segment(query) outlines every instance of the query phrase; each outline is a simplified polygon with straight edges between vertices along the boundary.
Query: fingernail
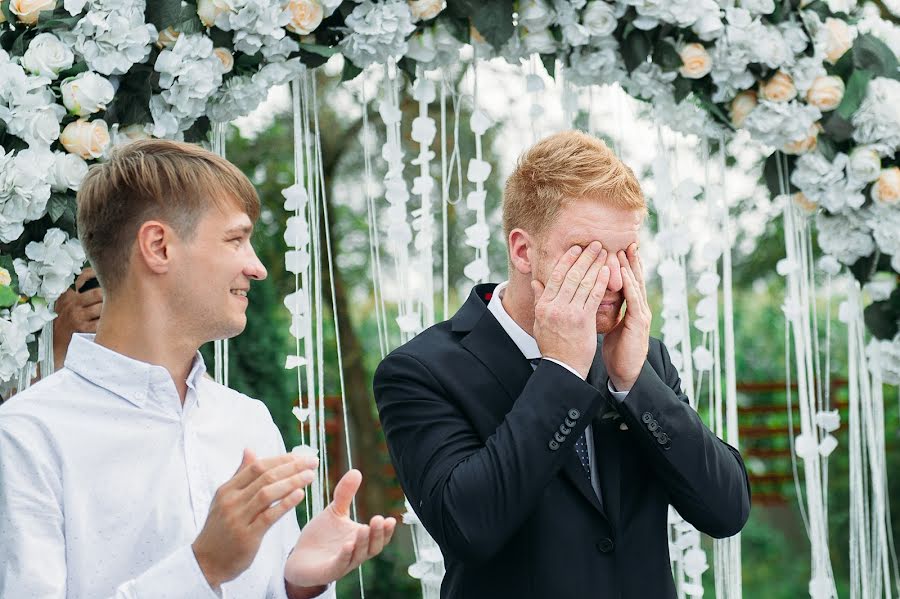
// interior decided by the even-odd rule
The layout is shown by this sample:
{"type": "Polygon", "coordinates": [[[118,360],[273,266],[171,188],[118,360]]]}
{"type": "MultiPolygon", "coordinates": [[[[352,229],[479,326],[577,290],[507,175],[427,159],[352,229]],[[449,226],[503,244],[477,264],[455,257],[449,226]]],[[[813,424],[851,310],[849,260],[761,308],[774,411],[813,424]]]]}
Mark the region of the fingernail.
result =
{"type": "Polygon", "coordinates": [[[591,251],[595,252],[599,252],[601,249],[602,245],[598,241],[595,241],[591,242],[590,247],[591,251]]]}
{"type": "Polygon", "coordinates": [[[571,250],[570,250],[572,254],[577,256],[578,255],[582,252],[582,248],[579,246],[573,246],[571,250]]]}
{"type": "Polygon", "coordinates": [[[601,273],[605,275],[606,274],[609,272],[609,268],[608,266],[604,264],[601,268],[601,273]]]}

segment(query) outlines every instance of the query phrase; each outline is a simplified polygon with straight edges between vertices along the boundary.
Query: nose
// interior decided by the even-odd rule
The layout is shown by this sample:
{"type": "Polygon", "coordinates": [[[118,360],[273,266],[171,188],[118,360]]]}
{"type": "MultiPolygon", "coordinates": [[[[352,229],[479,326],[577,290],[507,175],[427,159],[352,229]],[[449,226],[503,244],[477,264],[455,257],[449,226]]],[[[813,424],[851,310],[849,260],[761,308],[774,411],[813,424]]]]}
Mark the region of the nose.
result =
{"type": "Polygon", "coordinates": [[[606,263],[610,271],[610,278],[607,287],[608,291],[617,292],[621,291],[623,287],[623,284],[621,272],[621,265],[616,254],[617,253],[609,252],[606,263]]]}
{"type": "Polygon", "coordinates": [[[250,249],[250,259],[248,264],[244,270],[244,274],[249,278],[255,280],[264,280],[267,276],[267,270],[261,262],[251,246],[250,249]]]}

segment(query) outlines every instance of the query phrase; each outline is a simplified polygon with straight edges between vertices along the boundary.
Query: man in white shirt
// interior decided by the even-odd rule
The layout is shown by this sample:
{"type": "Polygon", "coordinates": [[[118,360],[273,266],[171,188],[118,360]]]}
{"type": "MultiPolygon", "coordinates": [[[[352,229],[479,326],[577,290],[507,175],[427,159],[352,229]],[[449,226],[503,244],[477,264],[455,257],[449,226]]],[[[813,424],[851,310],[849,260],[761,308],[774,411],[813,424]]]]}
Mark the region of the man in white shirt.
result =
{"type": "Polygon", "coordinates": [[[91,599],[103,598],[304,598],[332,595],[333,582],[381,551],[393,534],[395,519],[375,516],[368,525],[351,522],[347,510],[362,480],[359,471],[348,472],[334,489],[334,501],[300,531],[294,512],[318,466],[316,457],[288,454],[265,406],[203,376],[206,368],[197,349],[205,342],[237,335],[244,329],[250,282],[267,276],[249,241],[260,203],[251,183],[231,163],[197,146],[161,140],[138,141],[117,151],[107,163],[93,167],[78,193],[79,234],[106,295],[97,335],[74,335],[64,368],[0,406],[0,597],[91,599]]]}

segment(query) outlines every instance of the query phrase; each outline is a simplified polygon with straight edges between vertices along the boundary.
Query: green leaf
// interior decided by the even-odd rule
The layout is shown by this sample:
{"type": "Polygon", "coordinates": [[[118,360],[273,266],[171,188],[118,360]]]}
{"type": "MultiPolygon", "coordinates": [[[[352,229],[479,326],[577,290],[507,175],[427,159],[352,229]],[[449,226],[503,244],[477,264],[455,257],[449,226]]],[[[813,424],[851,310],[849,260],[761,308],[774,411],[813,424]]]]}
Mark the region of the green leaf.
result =
{"type": "Polygon", "coordinates": [[[817,143],[816,147],[821,154],[830,161],[833,161],[835,156],[836,156],[837,150],[832,140],[828,137],[820,134],[817,139],[817,143]]]}
{"type": "Polygon", "coordinates": [[[845,82],[849,80],[854,68],[853,52],[845,52],[833,66],[826,62],[824,66],[829,75],[836,75],[842,78],[845,82]]]}
{"type": "Polygon", "coordinates": [[[622,47],[622,52],[626,67],[629,73],[636,69],[640,64],[644,63],[650,54],[652,49],[652,45],[648,36],[644,31],[638,30],[634,30],[625,38],[622,47]]]}
{"type": "Polygon", "coordinates": [[[866,94],[867,87],[868,83],[872,77],[872,73],[866,70],[856,68],[853,72],[846,86],[845,92],[841,102],[836,111],[842,118],[849,121],[860,105],[866,94]]]}
{"type": "MultiPolygon", "coordinates": [[[[776,151],[765,160],[763,171],[763,177],[767,188],[773,198],[782,194],[782,190],[777,163],[782,154],[776,151]]],[[[792,193],[798,190],[790,181],[788,176],[786,183],[787,183],[786,193],[792,193]]],[[[785,174],[790,171],[790,161],[788,164],[788,170],[785,174]]]]}
{"type": "Polygon", "coordinates": [[[339,48],[313,44],[299,44],[300,48],[301,49],[307,52],[328,58],[339,52],[339,48]]]}
{"type": "Polygon", "coordinates": [[[852,124],[846,119],[842,117],[835,111],[822,119],[823,127],[825,131],[835,142],[840,143],[848,140],[852,137],[853,128],[852,124]]]}
{"type": "Polygon", "coordinates": [[[345,58],[344,63],[341,79],[342,82],[352,80],[356,78],[363,70],[355,65],[349,59],[345,58]]]}
{"type": "Polygon", "coordinates": [[[52,222],[56,223],[66,210],[69,202],[69,197],[63,194],[53,193],[47,203],[47,213],[50,217],[52,222]]]}
{"type": "Polygon", "coordinates": [[[0,2],[0,10],[5,18],[7,23],[12,23],[16,22],[16,18],[14,14],[10,11],[10,0],[4,0],[0,2]]]}
{"type": "Polygon", "coordinates": [[[539,54],[540,58],[547,72],[550,77],[555,77],[556,55],[554,54],[539,54]]]}
{"type": "Polygon", "coordinates": [[[41,31],[45,31],[57,29],[72,29],[81,18],[81,15],[69,16],[67,12],[62,14],[66,16],[57,15],[50,11],[42,11],[39,15],[39,19],[35,29],[41,31]]]}
{"type": "Polygon", "coordinates": [[[674,92],[674,98],[676,103],[679,103],[691,93],[692,89],[692,84],[690,80],[679,75],[673,82],[674,92]]]}
{"type": "Polygon", "coordinates": [[[18,302],[19,296],[10,286],[0,286],[0,308],[5,308],[13,306],[18,302]]]}
{"type": "Polygon", "coordinates": [[[452,13],[462,17],[468,17],[476,29],[493,48],[498,49],[512,36],[514,31],[513,20],[514,5],[512,0],[493,0],[489,2],[478,0],[448,0],[448,10],[452,13]]]}
{"type": "Polygon", "coordinates": [[[146,21],[156,26],[157,30],[161,31],[177,23],[181,20],[182,10],[181,0],[155,0],[146,3],[145,16],[146,21]]]}
{"type": "Polygon", "coordinates": [[[209,119],[205,116],[202,116],[195,120],[191,127],[184,132],[184,141],[195,143],[207,141],[211,126],[209,119]]]}
{"type": "Polygon", "coordinates": [[[29,36],[29,30],[23,30],[14,41],[9,51],[9,53],[15,56],[22,56],[26,50],[28,39],[32,36],[29,36]]]}
{"type": "Polygon", "coordinates": [[[897,58],[886,44],[871,34],[864,34],[857,37],[852,46],[853,63],[857,70],[866,70],[872,73],[872,77],[885,77],[900,80],[900,73],[898,73],[898,62],[897,58]]]}
{"type": "Polygon", "coordinates": [[[682,60],[679,54],[673,45],[666,41],[660,41],[654,49],[652,59],[654,63],[658,64],[663,71],[673,71],[679,69],[682,65],[682,60]]]}

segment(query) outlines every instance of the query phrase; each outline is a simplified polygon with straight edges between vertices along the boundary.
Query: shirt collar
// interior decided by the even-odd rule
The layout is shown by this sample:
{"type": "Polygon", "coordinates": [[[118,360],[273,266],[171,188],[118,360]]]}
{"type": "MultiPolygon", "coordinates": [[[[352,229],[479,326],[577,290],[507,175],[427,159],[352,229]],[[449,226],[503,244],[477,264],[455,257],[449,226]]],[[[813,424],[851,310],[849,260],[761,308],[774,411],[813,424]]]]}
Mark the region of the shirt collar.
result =
{"type": "MultiPolygon", "coordinates": [[[[145,407],[151,396],[152,388],[162,382],[172,381],[169,372],[161,366],[139,361],[114,351],[96,343],[94,334],[74,333],[66,354],[65,367],[92,383],[113,393],[140,407],[145,407]]],[[[195,389],[206,371],[204,359],[198,350],[196,354],[186,381],[189,388],[195,389]]],[[[198,406],[200,402],[200,393],[194,393],[198,406]]]]}
{"type": "Polygon", "coordinates": [[[530,360],[540,358],[541,354],[538,346],[536,340],[517,324],[508,313],[505,309],[501,301],[504,292],[508,285],[509,281],[504,281],[496,286],[487,306],[502,327],[525,357],[530,360]]]}

